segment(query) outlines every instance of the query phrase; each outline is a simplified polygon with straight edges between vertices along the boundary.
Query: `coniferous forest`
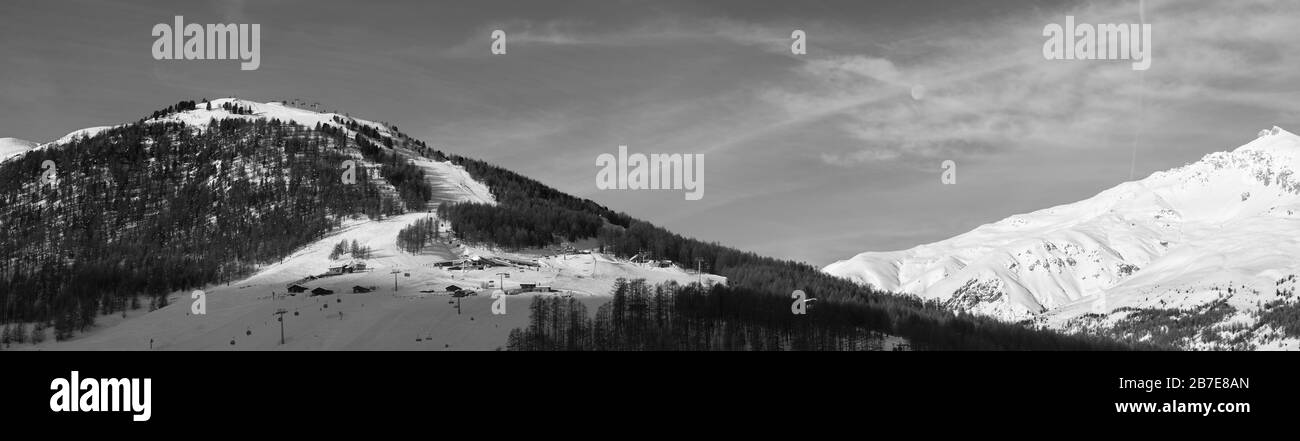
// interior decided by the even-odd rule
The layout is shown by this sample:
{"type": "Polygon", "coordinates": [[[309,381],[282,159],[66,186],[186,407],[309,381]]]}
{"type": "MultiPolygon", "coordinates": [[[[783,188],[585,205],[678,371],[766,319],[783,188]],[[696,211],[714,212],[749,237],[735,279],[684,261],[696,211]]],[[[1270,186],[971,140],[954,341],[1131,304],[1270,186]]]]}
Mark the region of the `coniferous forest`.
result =
{"type": "MultiPolygon", "coordinates": [[[[775,321],[751,320],[743,322],[750,327],[789,326],[791,292],[801,290],[817,300],[822,310],[811,323],[825,323],[834,328],[855,329],[907,338],[914,349],[1123,349],[1132,347],[1102,337],[1065,335],[1052,331],[1031,329],[988,317],[956,313],[933,301],[924,301],[916,297],[882,293],[824,273],[809,264],[766,257],[717,244],[687,238],[584,199],[579,199],[512,172],[477,160],[434,152],[440,158],[447,158],[464,167],[476,179],[487,184],[497,198],[498,205],[456,204],[440,206],[439,213],[462,238],[511,247],[541,246],[579,238],[597,237],[602,251],[626,258],[647,251],[656,259],[669,259],[685,269],[699,269],[727,277],[727,285],[698,293],[699,288],[670,288],[674,295],[712,295],[714,299],[746,297],[744,302],[721,302],[733,314],[744,317],[767,317],[775,321]]],[[[545,336],[522,334],[516,349],[592,349],[600,346],[557,347],[545,336]]],[[[628,290],[634,295],[647,289],[634,284],[628,290]]],[[[562,308],[586,308],[580,304],[565,303],[562,308]]],[[[681,330],[655,329],[670,336],[681,330]]],[[[545,315],[540,326],[549,326],[545,315]]],[[[682,309],[684,315],[698,311],[682,309]]],[[[606,327],[599,331],[619,332],[606,327]]],[[[1131,343],[1149,350],[1146,344],[1131,343]]],[[[672,344],[690,345],[685,341],[672,344]]]]}
{"type": "Polygon", "coordinates": [[[847,311],[828,306],[826,314],[810,308],[807,315],[789,314],[790,305],[775,298],[720,285],[704,286],[698,284],[682,285],[672,283],[650,286],[641,279],[615,281],[612,300],[600,306],[594,316],[589,315],[586,305],[572,298],[534,297],[530,307],[530,322],[527,328],[512,330],[507,345],[508,350],[880,350],[888,348],[887,335],[861,326],[864,322],[881,320],[886,318],[840,317],[847,311]]]}
{"type": "MultiPolygon", "coordinates": [[[[340,180],[341,162],[354,158],[359,142],[330,127],[311,128],[273,120],[223,119],[200,129],[172,122],[139,122],[118,127],[53,148],[34,150],[0,167],[0,231],[0,322],[52,322],[59,339],[93,324],[96,316],[137,308],[165,306],[167,293],[238,279],[257,264],[271,263],[336,228],[344,217],[358,215],[381,217],[425,204],[428,193],[405,191],[408,179],[424,179],[407,173],[381,150],[365,156],[385,158],[383,176],[394,179],[375,180],[362,170],[356,174],[356,185],[346,185],[340,180]],[[57,179],[51,184],[42,179],[46,160],[57,165],[57,179]]],[[[155,117],[201,105],[190,101],[154,113],[155,117]]]]}
{"type": "Polygon", "coordinates": [[[754,289],[721,285],[679,285],[672,283],[650,286],[642,280],[618,280],[613,287],[613,299],[599,307],[593,317],[584,304],[570,297],[533,297],[528,327],[512,330],[506,348],[510,350],[651,350],[656,351],[771,350],[1127,350],[1134,346],[1098,338],[1066,335],[1052,331],[1041,331],[958,315],[941,321],[925,314],[898,315],[862,302],[829,300],[810,303],[804,314],[792,314],[792,300],[754,289]]]}
{"type": "Polygon", "coordinates": [[[435,218],[429,217],[417,221],[400,230],[397,236],[396,241],[397,246],[403,251],[414,254],[418,254],[423,248],[437,241],[440,236],[438,229],[438,223],[435,218]]]}

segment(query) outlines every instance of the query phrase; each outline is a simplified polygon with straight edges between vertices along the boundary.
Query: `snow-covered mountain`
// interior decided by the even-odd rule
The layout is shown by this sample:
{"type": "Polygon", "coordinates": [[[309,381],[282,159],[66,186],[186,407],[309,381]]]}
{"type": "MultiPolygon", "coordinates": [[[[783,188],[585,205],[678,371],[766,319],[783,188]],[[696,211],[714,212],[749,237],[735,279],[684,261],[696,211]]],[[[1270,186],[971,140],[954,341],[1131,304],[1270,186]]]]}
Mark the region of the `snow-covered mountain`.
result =
{"type": "Polygon", "coordinates": [[[1259,132],[1258,138],[1230,152],[1215,152],[1192,164],[1116,186],[1089,199],[1003,219],[949,239],[900,251],[863,253],[823,268],[825,272],[885,290],[914,294],[959,309],[1014,320],[1033,319],[1050,326],[1076,330],[1084,319],[1094,318],[1111,327],[1144,311],[1216,312],[1214,326],[1205,335],[1181,338],[1180,344],[1193,347],[1251,331],[1245,340],[1257,346],[1296,347],[1294,335],[1288,337],[1266,314],[1276,307],[1295,308],[1293,296],[1296,274],[1300,274],[1300,142],[1299,136],[1276,127],[1259,132]]]}
{"type": "Polygon", "coordinates": [[[452,220],[440,218],[439,205],[462,202],[501,205],[488,183],[507,179],[521,193],[528,183],[489,170],[472,160],[442,153],[388,125],[334,113],[317,112],[278,102],[264,103],[228,98],[204,102],[182,102],[133,123],[81,129],[44,144],[6,140],[0,146],[12,162],[0,161],[0,305],[23,305],[25,315],[2,322],[7,348],[12,332],[48,337],[18,349],[496,349],[505,345],[509,331],[528,325],[530,296],[566,296],[597,307],[608,300],[616,280],[726,283],[725,277],[637,262],[602,253],[592,237],[544,247],[517,248],[457,239],[452,220]],[[398,235],[406,226],[428,219],[439,220],[440,238],[417,252],[398,246],[398,235]],[[44,159],[61,160],[54,190],[30,178],[31,170],[44,159]],[[332,253],[340,241],[366,247],[368,255],[343,258],[332,253]],[[351,187],[340,184],[341,162],[356,160],[358,180],[351,187]],[[53,296],[66,310],[53,318],[31,310],[53,296]],[[79,289],[53,289],[30,282],[55,274],[79,289]],[[513,291],[508,309],[497,312],[491,293],[498,288],[513,291]],[[205,291],[206,313],[192,315],[190,293],[199,288],[205,291]],[[285,295],[292,283],[327,290],[328,294],[285,295]],[[281,328],[272,316],[286,310],[287,340],[281,345],[281,328]],[[482,294],[453,298],[448,286],[455,286],[482,294]],[[331,268],[365,262],[362,270],[336,273],[331,268]],[[149,307],[135,305],[143,293],[149,307]],[[427,192],[401,193],[403,189],[420,188],[427,192]],[[64,305],[95,305],[74,310],[64,305]],[[177,273],[192,279],[175,282],[177,273]]]}
{"type": "Polygon", "coordinates": [[[0,139],[0,163],[14,156],[21,154],[38,146],[37,143],[16,138],[6,137],[0,139]]]}
{"type": "Polygon", "coordinates": [[[0,297],[8,308],[5,321],[51,322],[61,338],[88,327],[98,312],[121,311],[143,299],[160,307],[169,292],[222,280],[234,280],[259,267],[281,261],[288,253],[307,245],[356,218],[382,219],[405,214],[428,212],[450,202],[496,203],[493,192],[464,167],[470,160],[450,157],[388,125],[331,113],[315,112],[280,103],[261,103],[229,98],[208,102],[182,101],[130,123],[77,130],[47,144],[14,143],[13,154],[0,164],[0,297]],[[55,163],[51,180],[36,174],[47,160],[55,163]]]}

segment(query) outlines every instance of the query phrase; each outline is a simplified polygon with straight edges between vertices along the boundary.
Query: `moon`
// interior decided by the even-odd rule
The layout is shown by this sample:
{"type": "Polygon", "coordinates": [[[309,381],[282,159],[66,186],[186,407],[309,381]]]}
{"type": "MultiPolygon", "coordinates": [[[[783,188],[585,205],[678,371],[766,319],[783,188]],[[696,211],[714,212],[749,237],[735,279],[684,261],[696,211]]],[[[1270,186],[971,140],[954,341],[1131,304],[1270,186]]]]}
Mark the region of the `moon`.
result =
{"type": "Polygon", "coordinates": [[[926,93],[926,89],[923,85],[917,84],[912,86],[911,91],[911,97],[915,100],[922,100],[926,93]]]}

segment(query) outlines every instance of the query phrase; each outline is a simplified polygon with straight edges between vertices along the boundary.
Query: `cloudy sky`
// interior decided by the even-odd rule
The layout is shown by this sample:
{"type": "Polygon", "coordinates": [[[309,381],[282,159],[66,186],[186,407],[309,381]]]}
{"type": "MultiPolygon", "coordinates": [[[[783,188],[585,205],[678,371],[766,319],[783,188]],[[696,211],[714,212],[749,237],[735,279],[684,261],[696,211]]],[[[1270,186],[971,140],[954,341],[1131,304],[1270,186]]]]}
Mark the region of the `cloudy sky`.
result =
{"type": "Polygon", "coordinates": [[[229,1],[223,2],[6,0],[0,33],[0,135],[39,141],[53,140],[76,128],[131,121],[178,100],[233,96],[262,101],[299,98],[368,119],[385,121],[444,150],[486,159],[561,189],[696,237],[766,254],[822,265],[864,251],[902,249],[952,236],[1010,215],[1083,199],[1111,186],[1245,143],[1266,126],[1300,130],[1300,3],[1293,0],[1060,1],[918,0],[896,1],[475,1],[433,2],[229,1]],[[643,153],[703,153],[706,159],[704,200],[688,201],[674,191],[601,191],[595,187],[595,158],[621,146],[643,153]],[[155,61],[151,55],[153,24],[170,23],[176,14],[193,23],[261,23],[261,68],[242,72],[235,61],[155,61]],[[1044,25],[1063,22],[1068,14],[1081,23],[1152,23],[1154,53],[1149,71],[1134,71],[1128,61],[1064,61],[1043,59],[1044,25]],[[790,33],[799,28],[808,34],[808,54],[790,54],[790,33]],[[507,31],[507,55],[490,55],[492,29],[507,31]],[[941,162],[957,163],[957,185],[940,184],[941,162]]]}

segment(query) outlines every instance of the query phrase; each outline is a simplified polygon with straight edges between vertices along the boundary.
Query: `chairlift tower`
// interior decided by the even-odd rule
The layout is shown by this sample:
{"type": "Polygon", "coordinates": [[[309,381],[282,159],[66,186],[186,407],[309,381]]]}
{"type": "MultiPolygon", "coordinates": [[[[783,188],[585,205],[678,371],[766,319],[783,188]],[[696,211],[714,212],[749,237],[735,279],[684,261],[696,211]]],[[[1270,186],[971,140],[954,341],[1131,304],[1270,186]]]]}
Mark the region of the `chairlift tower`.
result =
{"type": "Polygon", "coordinates": [[[504,278],[508,278],[509,277],[509,273],[505,272],[500,272],[495,274],[499,276],[500,284],[498,288],[502,290],[502,291],[504,295],[505,291],[504,278]]]}
{"type": "Polygon", "coordinates": [[[278,308],[274,314],[278,316],[278,320],[280,323],[281,332],[281,336],[280,345],[285,345],[284,326],[284,316],[288,311],[284,308],[278,308]]]}

